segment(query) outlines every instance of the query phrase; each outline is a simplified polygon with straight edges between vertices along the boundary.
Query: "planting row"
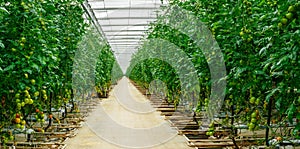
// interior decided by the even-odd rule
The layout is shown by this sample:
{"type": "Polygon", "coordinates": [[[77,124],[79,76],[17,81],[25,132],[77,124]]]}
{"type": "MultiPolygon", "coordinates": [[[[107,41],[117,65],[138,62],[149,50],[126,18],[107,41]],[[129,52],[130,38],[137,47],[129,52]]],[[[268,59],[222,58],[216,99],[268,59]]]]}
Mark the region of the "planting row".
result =
{"type": "MultiPolygon", "coordinates": [[[[27,129],[32,128],[36,131],[47,131],[52,122],[66,117],[67,110],[63,110],[71,106],[71,112],[75,112],[77,100],[94,91],[96,86],[98,92],[102,94],[108,91],[112,83],[111,74],[112,68],[115,63],[115,59],[107,43],[88,21],[83,18],[84,14],[82,7],[82,0],[66,0],[62,1],[40,0],[24,0],[20,1],[6,1],[0,2],[0,69],[1,85],[0,95],[1,99],[0,110],[0,127],[1,143],[5,143],[10,139],[14,139],[15,133],[25,133],[27,129]],[[61,117],[53,118],[52,112],[63,111],[61,117]],[[46,119],[48,126],[44,126],[46,119]],[[34,126],[40,126],[39,130],[34,126]]],[[[117,64],[116,69],[118,76],[122,74],[120,69],[117,64]]]]}
{"type": "Polygon", "coordinates": [[[269,127],[283,127],[280,133],[275,133],[269,138],[279,136],[285,140],[299,138],[300,122],[299,124],[300,112],[299,79],[300,75],[299,71],[300,63],[299,57],[300,47],[300,24],[299,19],[300,11],[300,4],[297,0],[281,1],[273,1],[265,0],[261,1],[251,0],[234,1],[224,0],[219,1],[191,0],[182,1],[172,0],[169,4],[174,7],[166,8],[164,15],[159,16],[158,21],[151,26],[148,32],[148,37],[139,51],[133,57],[132,63],[127,74],[130,78],[141,86],[148,88],[153,80],[160,80],[164,82],[168,91],[164,93],[169,102],[173,102],[177,105],[183,105],[196,112],[207,110],[209,116],[216,118],[225,118],[221,125],[231,128],[243,123],[251,131],[259,130],[263,125],[267,132],[269,127]],[[185,83],[184,80],[192,78],[195,71],[199,80],[195,82],[185,83]],[[185,54],[178,52],[171,49],[181,49],[185,54]],[[186,72],[184,77],[181,72],[186,72]],[[292,129],[288,129],[291,125],[292,129]]]}

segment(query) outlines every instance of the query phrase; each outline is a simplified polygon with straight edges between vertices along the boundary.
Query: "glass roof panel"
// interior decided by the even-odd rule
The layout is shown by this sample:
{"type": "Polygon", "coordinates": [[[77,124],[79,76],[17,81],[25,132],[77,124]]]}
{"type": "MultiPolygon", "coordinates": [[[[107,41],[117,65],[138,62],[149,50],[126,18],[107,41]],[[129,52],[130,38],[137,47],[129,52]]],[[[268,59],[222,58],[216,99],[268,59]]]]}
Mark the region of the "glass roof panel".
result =
{"type": "Polygon", "coordinates": [[[118,59],[120,63],[123,70],[125,70],[124,66],[129,64],[131,53],[135,52],[141,38],[144,38],[145,32],[150,22],[155,21],[156,17],[156,11],[163,5],[167,5],[168,4],[167,0],[163,0],[163,4],[162,5],[161,0],[88,0],[88,3],[93,13],[94,17],[99,24],[102,31],[111,47],[114,52],[119,54],[118,59]],[[124,57],[122,56],[127,55],[124,57]]]}

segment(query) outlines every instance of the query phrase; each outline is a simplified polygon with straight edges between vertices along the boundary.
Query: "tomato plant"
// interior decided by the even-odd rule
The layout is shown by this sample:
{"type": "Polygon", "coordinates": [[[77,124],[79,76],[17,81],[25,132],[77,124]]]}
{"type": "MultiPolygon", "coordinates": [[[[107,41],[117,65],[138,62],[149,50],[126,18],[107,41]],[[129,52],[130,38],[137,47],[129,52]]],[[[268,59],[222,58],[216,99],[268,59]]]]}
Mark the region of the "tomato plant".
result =
{"type": "MultiPolygon", "coordinates": [[[[299,86],[296,80],[299,79],[299,38],[300,25],[299,18],[299,2],[295,0],[283,1],[267,1],[248,0],[236,1],[222,0],[218,1],[192,0],[183,1],[175,0],[171,0],[170,5],[178,6],[193,13],[207,26],[218,43],[222,51],[226,65],[226,70],[227,74],[226,78],[227,84],[225,101],[221,110],[222,114],[226,114],[226,119],[222,125],[232,127],[240,123],[248,125],[249,130],[254,131],[260,129],[261,126],[271,127],[276,126],[284,127],[291,124],[293,127],[292,137],[299,137],[299,86]],[[274,123],[270,125],[270,120],[274,123]]],[[[182,49],[189,57],[197,70],[201,91],[199,97],[198,111],[202,111],[203,107],[208,106],[210,95],[211,85],[210,74],[207,63],[211,57],[204,57],[203,52],[196,45],[194,41],[179,31],[166,25],[157,22],[152,24],[148,32],[148,38],[161,38],[173,43],[182,49]]],[[[176,83],[179,80],[173,72],[169,70],[171,66],[166,66],[161,62],[154,64],[155,60],[149,60],[152,65],[146,63],[146,62],[136,65],[135,71],[130,74],[130,78],[140,84],[147,84],[159,75],[155,73],[155,69],[164,68],[167,72],[162,74],[162,78],[172,78],[177,81],[170,81],[168,86],[180,86],[176,83]]],[[[186,24],[193,24],[193,20],[187,20],[186,24]]],[[[168,88],[170,92],[174,94],[174,90],[168,88]]],[[[275,133],[273,137],[280,134],[275,133]]],[[[165,16],[158,16],[162,18],[165,16]]]]}
{"type": "Polygon", "coordinates": [[[112,84],[116,83],[123,75],[120,67],[116,60],[110,47],[103,38],[97,31],[94,27],[90,27],[84,37],[80,44],[79,48],[76,53],[73,71],[73,87],[76,91],[76,94],[83,95],[90,93],[95,89],[97,93],[101,96],[107,96],[112,84]]]}
{"type": "Polygon", "coordinates": [[[77,43],[80,41],[86,26],[82,17],[84,12],[81,8],[81,1],[59,1],[37,0],[32,1],[26,0],[20,1],[3,1],[0,3],[1,11],[0,29],[1,33],[0,42],[1,40],[1,71],[0,75],[2,79],[0,93],[2,101],[1,107],[0,124],[1,131],[5,130],[9,127],[16,128],[22,128],[32,126],[34,122],[29,115],[36,115],[35,118],[38,122],[43,122],[45,114],[50,115],[51,109],[60,107],[65,100],[71,98],[72,66],[74,55],[77,48],[77,43]],[[35,109],[40,109],[43,111],[35,112],[35,109]]]}
{"type": "Polygon", "coordinates": [[[123,75],[110,48],[100,33],[96,32],[95,28],[88,21],[83,19],[84,12],[82,8],[82,0],[68,0],[62,1],[40,0],[23,0],[21,1],[6,1],[0,2],[0,47],[1,51],[0,62],[0,76],[2,80],[0,84],[1,88],[0,95],[1,99],[0,110],[0,120],[1,142],[4,143],[13,137],[12,130],[17,130],[22,132],[24,128],[31,128],[34,126],[42,126],[35,131],[47,131],[47,129],[52,123],[53,119],[57,119],[52,113],[59,109],[67,106],[67,104],[72,104],[74,109],[74,102],[77,102],[73,94],[78,93],[84,96],[97,86],[99,92],[108,92],[111,84],[116,82],[123,75]],[[111,81],[112,71],[117,74],[111,81]],[[75,79],[78,74],[82,77],[79,81],[75,79]],[[47,117],[49,121],[48,126],[44,126],[47,117]],[[114,71],[111,69],[115,65],[114,71]],[[92,73],[95,77],[91,78],[92,73]]]}
{"type": "MultiPolygon", "coordinates": [[[[114,65],[118,65],[112,52],[109,45],[106,45],[101,51],[101,52],[99,55],[98,60],[96,66],[96,76],[95,81],[96,85],[96,90],[99,95],[102,96],[106,97],[107,96],[112,84],[113,84],[112,79],[112,73],[116,73],[117,74],[122,72],[120,68],[118,71],[113,72],[113,69],[114,65]]],[[[116,67],[119,68],[121,67],[116,67]]]]}

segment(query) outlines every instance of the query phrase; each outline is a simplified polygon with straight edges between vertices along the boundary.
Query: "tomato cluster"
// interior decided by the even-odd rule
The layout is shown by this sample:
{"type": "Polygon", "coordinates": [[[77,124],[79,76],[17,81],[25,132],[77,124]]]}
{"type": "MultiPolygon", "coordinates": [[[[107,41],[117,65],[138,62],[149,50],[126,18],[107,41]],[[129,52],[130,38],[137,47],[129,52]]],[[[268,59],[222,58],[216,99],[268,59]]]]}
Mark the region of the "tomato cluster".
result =
{"type": "Polygon", "coordinates": [[[58,108],[62,99],[56,97],[59,96],[64,96],[69,93],[65,90],[71,90],[72,74],[72,66],[74,54],[78,43],[85,31],[85,24],[82,16],[84,12],[81,7],[81,1],[60,1],[38,0],[24,0],[20,1],[2,1],[0,4],[1,9],[7,11],[1,11],[0,16],[0,23],[2,24],[0,27],[1,35],[0,39],[1,47],[1,65],[0,63],[1,71],[0,76],[3,81],[0,83],[1,89],[0,94],[2,98],[0,128],[5,129],[15,123],[16,128],[22,128],[26,125],[31,127],[33,122],[28,115],[36,115],[38,121],[44,121],[44,117],[40,113],[33,110],[37,109],[41,109],[47,113],[50,113],[52,107],[58,108]],[[15,118],[14,115],[20,115],[15,118]],[[12,124],[10,120],[15,121],[12,124]]]}
{"type": "MultiPolygon", "coordinates": [[[[299,137],[300,124],[299,121],[299,94],[299,70],[300,62],[299,58],[300,42],[300,34],[299,1],[294,0],[284,1],[264,1],[250,0],[236,1],[222,0],[218,1],[194,0],[181,1],[177,0],[171,0],[170,4],[192,12],[202,22],[207,26],[218,43],[222,51],[226,67],[226,79],[227,83],[225,101],[221,110],[221,113],[225,114],[227,118],[231,115],[231,121],[225,120],[223,124],[230,126],[238,124],[246,124],[251,132],[260,128],[260,126],[270,126],[283,127],[287,125],[293,125],[293,130],[290,135],[299,137]],[[268,124],[268,119],[271,119],[272,124],[268,124]],[[271,111],[270,115],[267,111],[271,111]]],[[[208,102],[204,99],[210,99],[211,83],[211,75],[208,66],[209,61],[214,57],[205,57],[201,50],[190,37],[175,29],[167,25],[163,25],[158,22],[151,26],[148,34],[148,38],[161,38],[173,43],[185,51],[196,68],[199,79],[200,90],[198,111],[202,111],[203,107],[207,107],[208,102]]],[[[165,79],[169,92],[168,96],[174,100],[174,94],[180,92],[180,81],[171,67],[155,60],[149,60],[138,65],[135,71],[129,77],[140,84],[147,84],[154,78],[173,78],[171,79],[165,79]]],[[[181,24],[186,23],[186,28],[193,24],[193,20],[189,20],[181,24]]],[[[210,51],[210,56],[214,56],[214,51],[210,51]]],[[[177,96],[178,100],[184,100],[181,96],[177,96]]],[[[195,32],[193,27],[189,32],[195,32]]]]}
{"type": "MultiPolygon", "coordinates": [[[[53,0],[31,0],[9,1],[5,0],[0,2],[0,68],[1,86],[0,95],[2,101],[0,105],[0,134],[2,137],[2,143],[7,141],[7,138],[13,138],[4,131],[15,129],[22,132],[24,128],[32,127],[40,123],[44,124],[45,120],[54,120],[59,122],[59,118],[52,116],[52,109],[59,110],[62,106],[67,107],[67,104],[74,104],[74,92],[79,90],[73,90],[74,75],[77,73],[74,71],[76,55],[80,54],[79,49],[90,52],[89,57],[96,55],[94,65],[98,61],[113,63],[115,60],[109,46],[107,46],[101,35],[83,18],[84,12],[82,8],[83,0],[67,0],[61,1],[53,0]],[[92,50],[91,44],[97,44],[92,50]],[[106,56],[108,60],[100,59],[106,56]],[[98,35],[91,36],[91,33],[98,35]],[[92,43],[87,45],[83,43],[92,43]]],[[[93,69],[86,69],[82,71],[81,75],[95,73],[95,67],[93,69]]],[[[107,71],[112,69],[103,65],[103,70],[107,71]]],[[[79,86],[86,86],[91,82],[85,82],[79,86]]],[[[42,127],[35,131],[45,131],[42,127]]],[[[105,85],[102,81],[98,86],[105,85]]],[[[77,61],[84,61],[84,58],[77,61]]],[[[100,73],[98,69],[96,73],[100,73]]],[[[103,74],[97,76],[102,77],[103,74]]],[[[98,82],[104,78],[100,78],[98,82]]],[[[92,88],[96,87],[93,84],[92,88]]],[[[105,81],[109,82],[107,78],[105,81]]]]}

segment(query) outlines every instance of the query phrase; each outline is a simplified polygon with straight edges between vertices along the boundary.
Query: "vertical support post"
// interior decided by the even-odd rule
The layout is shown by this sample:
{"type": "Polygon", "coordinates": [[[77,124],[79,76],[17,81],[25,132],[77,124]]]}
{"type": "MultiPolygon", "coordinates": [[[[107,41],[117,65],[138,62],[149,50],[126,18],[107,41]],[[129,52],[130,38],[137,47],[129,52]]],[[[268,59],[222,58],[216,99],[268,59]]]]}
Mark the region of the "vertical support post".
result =
{"type": "MultiPolygon", "coordinates": [[[[267,124],[265,138],[266,136],[266,145],[269,146],[269,132],[271,119],[272,113],[272,109],[273,99],[274,101],[273,96],[271,96],[269,101],[268,104],[268,113],[267,124]]],[[[277,87],[276,86],[274,78],[272,80],[272,87],[273,89],[277,87]]]]}

